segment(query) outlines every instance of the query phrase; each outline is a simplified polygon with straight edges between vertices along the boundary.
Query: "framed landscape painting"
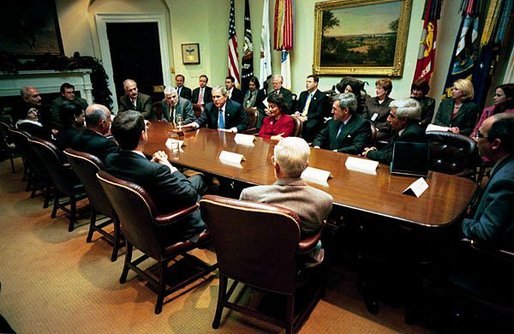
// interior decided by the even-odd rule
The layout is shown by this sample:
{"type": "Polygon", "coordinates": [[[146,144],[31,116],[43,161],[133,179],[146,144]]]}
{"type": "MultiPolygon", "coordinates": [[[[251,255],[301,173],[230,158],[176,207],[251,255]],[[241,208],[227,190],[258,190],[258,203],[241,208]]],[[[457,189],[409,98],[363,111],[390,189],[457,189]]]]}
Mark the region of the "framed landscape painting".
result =
{"type": "Polygon", "coordinates": [[[313,73],[329,75],[356,75],[401,77],[403,70],[411,10],[412,0],[336,0],[315,3],[315,32],[313,73]]]}

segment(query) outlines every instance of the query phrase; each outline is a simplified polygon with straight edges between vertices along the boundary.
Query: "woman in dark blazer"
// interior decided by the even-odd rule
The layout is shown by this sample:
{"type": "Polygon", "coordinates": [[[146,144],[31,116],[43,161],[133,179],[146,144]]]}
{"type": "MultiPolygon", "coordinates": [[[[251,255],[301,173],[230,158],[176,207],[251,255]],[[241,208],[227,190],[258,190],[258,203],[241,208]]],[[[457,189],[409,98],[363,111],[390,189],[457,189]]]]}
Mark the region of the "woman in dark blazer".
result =
{"type": "Polygon", "coordinates": [[[451,132],[468,136],[470,135],[476,123],[479,110],[479,106],[471,101],[474,96],[474,90],[471,81],[467,79],[457,79],[454,83],[451,89],[452,94],[451,99],[442,100],[435,118],[433,124],[448,127],[451,132]]]}

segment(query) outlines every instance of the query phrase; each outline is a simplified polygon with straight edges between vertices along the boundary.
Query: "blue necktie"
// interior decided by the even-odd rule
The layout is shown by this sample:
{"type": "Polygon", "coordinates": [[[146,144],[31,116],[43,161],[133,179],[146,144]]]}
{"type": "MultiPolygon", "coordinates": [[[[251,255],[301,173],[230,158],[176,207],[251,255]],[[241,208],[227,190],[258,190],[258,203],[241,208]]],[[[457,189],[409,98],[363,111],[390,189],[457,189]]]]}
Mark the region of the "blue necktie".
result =
{"type": "Polygon", "coordinates": [[[338,138],[345,125],[344,122],[341,122],[341,123],[336,136],[336,140],[338,138]]]}
{"type": "Polygon", "coordinates": [[[218,124],[218,129],[225,129],[225,124],[223,114],[223,110],[221,109],[219,109],[218,124]]]}

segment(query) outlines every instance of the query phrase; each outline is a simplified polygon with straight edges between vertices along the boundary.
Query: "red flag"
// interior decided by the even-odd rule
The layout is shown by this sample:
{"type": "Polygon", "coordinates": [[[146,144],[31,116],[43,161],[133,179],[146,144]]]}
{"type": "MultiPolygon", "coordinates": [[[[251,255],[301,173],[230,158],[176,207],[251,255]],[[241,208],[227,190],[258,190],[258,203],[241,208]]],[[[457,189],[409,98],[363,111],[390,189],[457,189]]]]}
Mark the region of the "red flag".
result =
{"type": "Polygon", "coordinates": [[[423,32],[421,38],[417,63],[414,76],[414,81],[423,78],[428,82],[434,69],[437,29],[437,21],[440,17],[441,4],[441,0],[426,0],[424,14],[422,18],[424,19],[423,32]]]}
{"type": "Polygon", "coordinates": [[[283,79],[283,84],[286,88],[291,89],[290,61],[289,52],[293,47],[293,0],[276,0],[275,6],[274,37],[274,50],[282,51],[281,64],[281,72],[283,79]]]}
{"type": "Polygon", "coordinates": [[[238,48],[236,32],[235,27],[235,17],[234,0],[231,0],[230,3],[229,28],[228,33],[229,33],[228,46],[228,73],[235,78],[235,82],[236,86],[239,86],[240,80],[239,68],[238,63],[238,48]]]}

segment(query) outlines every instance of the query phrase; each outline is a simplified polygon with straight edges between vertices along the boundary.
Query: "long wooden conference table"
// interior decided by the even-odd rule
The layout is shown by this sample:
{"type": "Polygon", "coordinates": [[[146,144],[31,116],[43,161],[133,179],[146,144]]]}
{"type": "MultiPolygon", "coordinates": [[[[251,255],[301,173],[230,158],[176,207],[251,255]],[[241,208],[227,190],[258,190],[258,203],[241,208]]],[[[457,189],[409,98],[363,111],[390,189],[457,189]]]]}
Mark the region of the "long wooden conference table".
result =
{"type": "MultiPolygon", "coordinates": [[[[396,220],[409,225],[428,227],[441,227],[450,225],[461,218],[476,189],[475,183],[468,179],[430,171],[426,181],[429,187],[419,198],[401,193],[417,178],[405,176],[392,175],[387,165],[379,165],[376,175],[372,175],[349,170],[344,166],[349,155],[320,149],[311,149],[309,164],[313,167],[330,171],[332,176],[328,181],[328,186],[310,183],[314,187],[325,191],[333,196],[335,206],[353,211],[396,220]]],[[[165,144],[169,136],[176,136],[168,122],[154,121],[148,131],[148,141],[145,154],[151,155],[159,149],[167,153],[172,164],[208,173],[253,185],[261,185],[272,184],[275,180],[271,159],[275,143],[258,137],[254,142],[254,146],[240,145],[233,140],[236,134],[204,128],[185,133],[180,139],[185,142],[179,152],[174,154],[165,144]],[[232,152],[244,155],[246,159],[240,166],[233,166],[221,162],[219,156],[222,151],[232,152]]]]}

